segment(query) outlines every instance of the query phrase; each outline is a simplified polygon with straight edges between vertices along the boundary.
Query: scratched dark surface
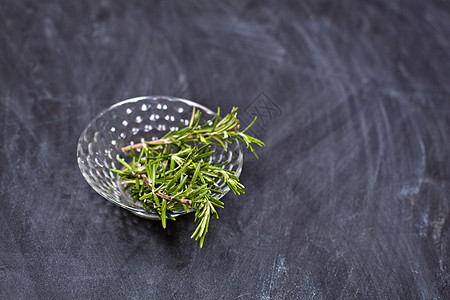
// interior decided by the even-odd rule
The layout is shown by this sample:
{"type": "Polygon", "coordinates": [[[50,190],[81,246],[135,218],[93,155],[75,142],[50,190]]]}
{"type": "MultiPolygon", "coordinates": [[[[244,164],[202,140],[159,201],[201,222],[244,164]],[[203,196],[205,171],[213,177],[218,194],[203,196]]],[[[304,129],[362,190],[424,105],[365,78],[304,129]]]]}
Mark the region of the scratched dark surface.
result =
{"type": "Polygon", "coordinates": [[[115,299],[360,299],[448,299],[450,295],[450,218],[450,1],[267,1],[110,1],[1,1],[0,6],[0,299],[73,299],[92,298],[115,299]],[[254,133],[268,144],[259,151],[259,162],[247,152],[241,180],[247,187],[245,196],[227,195],[219,220],[212,221],[203,250],[189,237],[194,228],[193,215],[182,216],[163,230],[158,222],[143,220],[101,198],[83,179],[76,162],[76,144],[81,131],[98,112],[120,100],[141,95],[169,95],[191,99],[213,109],[220,105],[224,111],[239,105],[242,117],[255,112],[261,116],[254,133]]]}

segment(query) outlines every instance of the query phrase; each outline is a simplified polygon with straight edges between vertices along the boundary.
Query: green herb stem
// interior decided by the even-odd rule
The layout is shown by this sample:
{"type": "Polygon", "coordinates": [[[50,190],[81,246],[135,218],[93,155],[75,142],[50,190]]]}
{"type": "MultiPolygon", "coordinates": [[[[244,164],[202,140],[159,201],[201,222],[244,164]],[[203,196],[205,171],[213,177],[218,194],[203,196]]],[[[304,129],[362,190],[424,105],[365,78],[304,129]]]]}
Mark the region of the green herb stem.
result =
{"type": "Polygon", "coordinates": [[[233,171],[222,168],[225,162],[217,165],[212,164],[210,159],[214,152],[211,147],[212,143],[221,146],[226,150],[228,144],[237,139],[241,140],[252,153],[257,157],[252,145],[265,146],[262,141],[245,133],[255,120],[243,131],[239,131],[239,121],[237,117],[237,107],[233,108],[231,112],[224,117],[220,119],[220,108],[212,119],[200,126],[201,112],[194,107],[187,128],[180,125],[176,131],[170,131],[159,140],[149,141],[123,147],[122,151],[130,153],[131,163],[117,156],[117,161],[123,165],[123,169],[110,169],[121,178],[125,186],[124,191],[129,190],[134,203],[140,201],[144,209],[159,214],[163,228],[166,228],[166,219],[176,219],[171,215],[177,212],[195,210],[195,219],[197,226],[191,237],[200,240],[200,247],[202,247],[212,217],[218,218],[217,208],[223,208],[223,203],[214,196],[220,193],[217,181],[221,180],[237,195],[244,193],[244,187],[233,171]]]}

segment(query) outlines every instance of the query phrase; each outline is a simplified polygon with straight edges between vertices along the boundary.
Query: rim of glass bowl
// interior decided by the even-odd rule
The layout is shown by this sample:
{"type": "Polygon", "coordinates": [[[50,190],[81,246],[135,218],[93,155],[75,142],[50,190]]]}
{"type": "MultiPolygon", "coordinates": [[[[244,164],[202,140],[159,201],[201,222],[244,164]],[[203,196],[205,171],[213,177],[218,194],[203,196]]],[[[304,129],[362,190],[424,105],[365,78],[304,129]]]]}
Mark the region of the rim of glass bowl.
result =
{"type": "MultiPolygon", "coordinates": [[[[80,155],[82,139],[85,137],[87,132],[96,122],[99,119],[107,113],[125,104],[134,103],[145,100],[155,101],[162,100],[173,102],[182,102],[194,108],[194,106],[203,110],[212,116],[216,114],[212,110],[200,104],[193,101],[176,97],[166,96],[141,96],[128,99],[118,102],[103,110],[94,117],[83,130],[78,140],[77,149],[77,160],[79,169],[87,183],[101,196],[107,200],[141,217],[149,219],[159,219],[159,216],[155,213],[146,210],[140,207],[132,206],[119,201],[112,197],[105,196],[100,189],[91,182],[91,180],[82,168],[83,162],[80,155]]],[[[236,140],[238,152],[238,166],[235,172],[236,176],[239,177],[242,171],[243,163],[243,152],[240,143],[236,140]]],[[[227,185],[219,198],[221,198],[231,190],[227,185]]],[[[172,215],[177,216],[189,213],[187,212],[180,212],[172,215]]],[[[121,191],[122,196],[125,194],[121,191]]],[[[192,210],[188,212],[195,211],[192,210]]]]}

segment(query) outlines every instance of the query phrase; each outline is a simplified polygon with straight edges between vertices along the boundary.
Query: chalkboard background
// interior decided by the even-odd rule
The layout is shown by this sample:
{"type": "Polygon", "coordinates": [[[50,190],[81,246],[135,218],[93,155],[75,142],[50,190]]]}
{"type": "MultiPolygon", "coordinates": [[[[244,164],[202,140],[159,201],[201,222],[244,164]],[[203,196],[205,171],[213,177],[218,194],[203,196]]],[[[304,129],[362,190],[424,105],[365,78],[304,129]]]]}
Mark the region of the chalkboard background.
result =
{"type": "Polygon", "coordinates": [[[93,298],[116,299],[352,299],[444,299],[450,297],[449,215],[450,207],[450,1],[444,1],[215,1],[16,1],[1,1],[0,7],[0,299],[72,299],[93,298]],[[193,214],[183,216],[163,230],[158,222],[141,219],[103,199],[85,182],[76,164],[76,142],[82,130],[98,112],[120,100],[141,95],[168,95],[190,99],[213,109],[219,106],[225,111],[238,105],[244,123],[253,114],[261,116],[253,133],[266,142],[267,147],[259,151],[260,161],[246,151],[242,181],[246,186],[246,194],[238,197],[228,193],[219,219],[212,222],[203,250],[189,237],[194,228],[193,214]]]}

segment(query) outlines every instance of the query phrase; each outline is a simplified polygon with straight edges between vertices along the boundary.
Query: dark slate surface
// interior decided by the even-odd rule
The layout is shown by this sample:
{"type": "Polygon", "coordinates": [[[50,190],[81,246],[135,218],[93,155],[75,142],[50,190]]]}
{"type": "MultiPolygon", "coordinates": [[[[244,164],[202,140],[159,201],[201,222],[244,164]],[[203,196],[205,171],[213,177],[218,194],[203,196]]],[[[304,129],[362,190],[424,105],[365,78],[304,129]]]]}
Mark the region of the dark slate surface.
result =
{"type": "Polygon", "coordinates": [[[0,299],[72,299],[89,298],[118,299],[351,299],[449,299],[450,93],[450,1],[268,1],[156,1],[1,1],[0,7],[0,299]],[[241,181],[248,187],[245,196],[228,195],[219,220],[212,223],[203,250],[189,237],[194,228],[193,215],[184,216],[163,231],[158,222],[143,220],[99,197],[82,178],[76,163],[76,143],[83,128],[100,111],[118,101],[140,95],[170,95],[191,99],[212,108],[239,106],[242,114],[257,112],[261,121],[254,133],[266,142],[258,161],[247,153],[241,181]]]}

